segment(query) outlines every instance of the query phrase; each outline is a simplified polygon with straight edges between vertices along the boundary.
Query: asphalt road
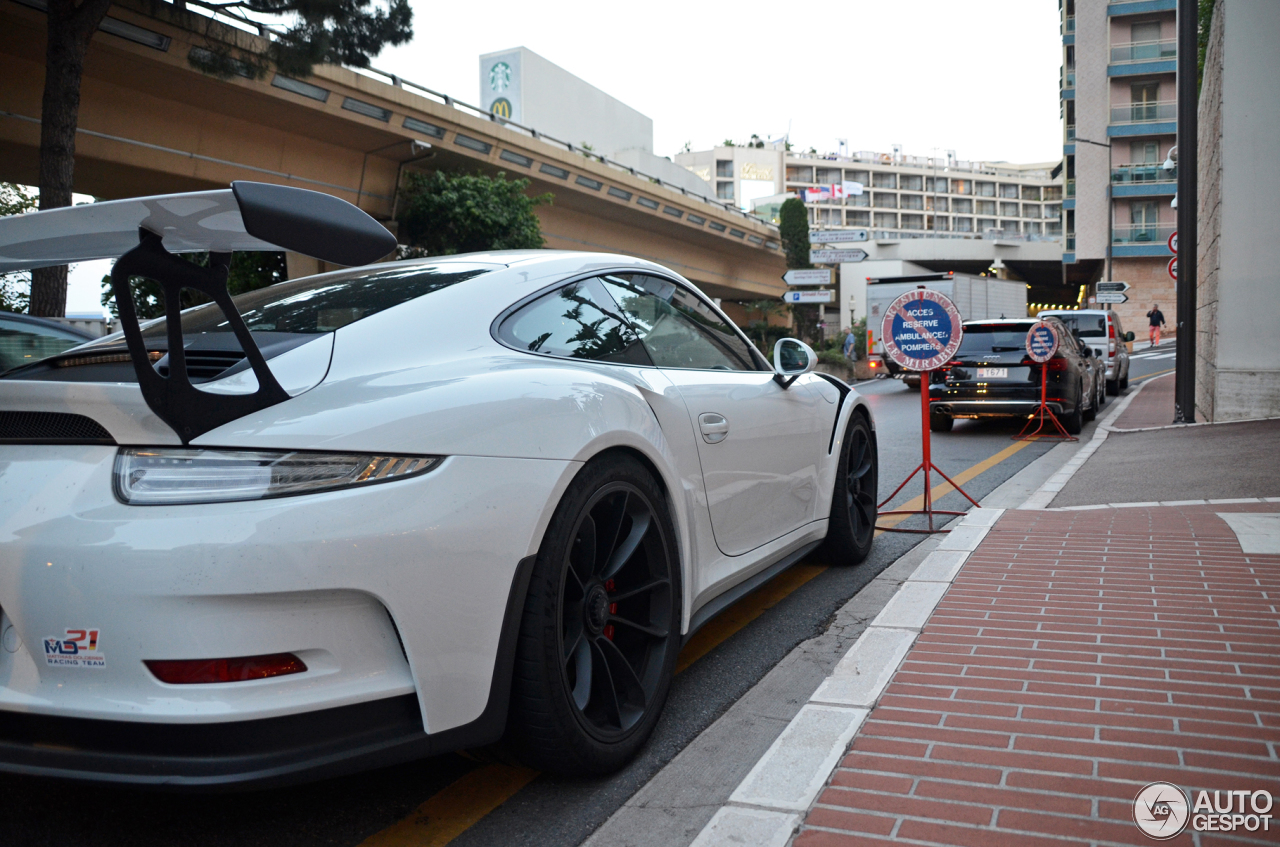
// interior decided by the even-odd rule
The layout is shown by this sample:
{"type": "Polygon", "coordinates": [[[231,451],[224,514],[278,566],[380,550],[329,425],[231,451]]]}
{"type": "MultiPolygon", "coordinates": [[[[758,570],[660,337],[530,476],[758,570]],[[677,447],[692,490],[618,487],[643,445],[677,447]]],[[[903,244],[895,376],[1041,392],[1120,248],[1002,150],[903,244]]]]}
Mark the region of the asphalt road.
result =
{"type": "MultiPolygon", "coordinates": [[[[572,780],[527,773],[480,756],[449,755],[354,776],[285,789],[218,795],[176,794],[82,786],[0,775],[0,845],[272,845],[347,845],[452,844],[462,847],[497,844],[575,847],[591,834],[607,817],[799,643],[823,631],[837,608],[925,536],[886,532],[878,538],[868,561],[855,568],[831,567],[818,560],[804,562],[726,612],[722,640],[691,662],[676,678],[662,721],[642,755],[625,770],[606,779],[572,780]]],[[[1051,448],[1053,444],[1013,442],[1018,423],[957,421],[952,433],[932,435],[934,462],[949,476],[971,471],[963,487],[976,501],[1051,448]]],[[[874,410],[880,447],[880,491],[883,498],[920,463],[920,395],[894,380],[859,384],[874,410]]],[[[1172,359],[1134,360],[1133,378],[1172,367],[1172,359]]],[[[924,487],[918,476],[886,509],[919,497],[924,487]]],[[[955,491],[937,501],[936,508],[964,510],[966,501],[955,491]]],[[[908,518],[899,527],[917,526],[920,518],[908,518]]]]}

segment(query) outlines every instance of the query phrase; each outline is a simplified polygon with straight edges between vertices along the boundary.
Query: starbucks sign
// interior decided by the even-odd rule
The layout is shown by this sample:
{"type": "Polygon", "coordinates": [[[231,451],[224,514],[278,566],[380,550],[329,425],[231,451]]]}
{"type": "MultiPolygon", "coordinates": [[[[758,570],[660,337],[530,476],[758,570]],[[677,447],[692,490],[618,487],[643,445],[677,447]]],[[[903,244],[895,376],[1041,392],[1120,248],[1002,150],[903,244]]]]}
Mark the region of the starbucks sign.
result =
{"type": "Polygon", "coordinates": [[[480,60],[480,79],[481,105],[486,111],[508,120],[523,122],[521,103],[522,96],[521,75],[521,55],[519,51],[509,52],[482,56],[480,60]]]}

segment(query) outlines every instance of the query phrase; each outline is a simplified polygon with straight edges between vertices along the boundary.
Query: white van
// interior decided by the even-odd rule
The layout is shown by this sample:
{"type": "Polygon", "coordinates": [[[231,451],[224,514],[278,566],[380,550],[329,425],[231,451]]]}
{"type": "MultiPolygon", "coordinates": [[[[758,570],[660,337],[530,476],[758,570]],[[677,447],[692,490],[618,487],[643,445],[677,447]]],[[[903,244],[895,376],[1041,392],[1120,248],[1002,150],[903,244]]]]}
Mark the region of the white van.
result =
{"type": "Polygon", "coordinates": [[[1114,311],[1099,309],[1082,309],[1078,310],[1043,310],[1038,313],[1039,317],[1054,316],[1060,319],[1086,343],[1099,350],[1099,357],[1106,363],[1106,392],[1111,395],[1116,395],[1127,388],[1129,380],[1129,354],[1126,342],[1133,342],[1134,334],[1123,330],[1119,317],[1114,311]]]}

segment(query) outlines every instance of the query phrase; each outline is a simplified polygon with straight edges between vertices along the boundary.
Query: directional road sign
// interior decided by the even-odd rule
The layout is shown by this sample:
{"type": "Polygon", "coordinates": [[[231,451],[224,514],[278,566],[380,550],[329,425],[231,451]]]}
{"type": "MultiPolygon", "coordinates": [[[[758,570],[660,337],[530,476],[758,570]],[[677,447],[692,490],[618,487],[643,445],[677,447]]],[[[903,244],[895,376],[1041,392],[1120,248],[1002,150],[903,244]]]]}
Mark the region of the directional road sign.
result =
{"type": "Polygon", "coordinates": [[[810,239],[811,243],[829,243],[865,242],[868,240],[868,231],[863,229],[846,229],[844,230],[810,230],[810,239]]]}
{"type": "Polygon", "coordinates": [[[881,328],[882,341],[885,351],[893,361],[906,369],[916,371],[930,371],[940,366],[950,359],[959,347],[963,334],[962,319],[954,304],[945,296],[930,289],[916,289],[900,295],[888,307],[881,328]]]}
{"type": "Polygon", "coordinates": [[[809,259],[810,263],[829,263],[860,262],[867,258],[868,254],[864,250],[856,248],[843,250],[833,249],[811,249],[809,259]]]}
{"type": "Polygon", "coordinates": [[[833,269],[806,269],[802,270],[790,270],[785,273],[782,278],[789,285],[828,285],[832,284],[833,269]]]}
{"type": "Polygon", "coordinates": [[[1100,291],[1095,298],[1090,298],[1095,302],[1099,304],[1117,304],[1124,303],[1128,301],[1127,295],[1121,292],[1104,292],[1100,291]]]}
{"type": "Polygon", "coordinates": [[[1178,266],[1178,260],[1176,256],[1170,260],[1168,264],[1168,275],[1176,282],[1178,278],[1177,268],[1178,266]]]}
{"type": "Polygon", "coordinates": [[[833,299],[833,292],[829,290],[796,290],[785,292],[782,298],[784,302],[793,304],[814,303],[830,303],[833,299]]]}
{"type": "Polygon", "coordinates": [[[1106,293],[1122,293],[1128,291],[1131,287],[1129,283],[1121,281],[1104,281],[1096,283],[1096,289],[1099,294],[1106,293]]]}
{"type": "Polygon", "coordinates": [[[1040,321],[1033,325],[1027,333],[1026,342],[1026,347],[1029,356],[1034,362],[1043,363],[1052,358],[1059,346],[1058,332],[1050,322],[1040,321]]]}

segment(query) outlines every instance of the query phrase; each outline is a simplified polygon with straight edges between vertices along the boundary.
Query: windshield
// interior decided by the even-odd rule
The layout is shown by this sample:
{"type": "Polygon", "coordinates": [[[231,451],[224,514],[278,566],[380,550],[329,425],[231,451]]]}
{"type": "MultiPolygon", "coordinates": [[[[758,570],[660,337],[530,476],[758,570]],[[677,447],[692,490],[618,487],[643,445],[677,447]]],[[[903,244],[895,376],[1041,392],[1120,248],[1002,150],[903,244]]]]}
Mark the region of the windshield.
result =
{"type": "MultiPolygon", "coordinates": [[[[346,277],[311,277],[280,283],[232,298],[250,331],[307,334],[327,333],[374,314],[496,269],[498,265],[466,263],[443,263],[436,265],[389,268],[383,271],[363,272],[346,277]]],[[[182,318],[183,334],[231,332],[228,321],[216,305],[207,304],[184,311],[182,318]]],[[[164,321],[159,321],[142,330],[146,338],[164,338],[166,333],[164,321]]]]}
{"type": "Polygon", "coordinates": [[[964,335],[956,356],[962,357],[968,354],[1025,350],[1027,333],[1032,325],[1029,321],[1009,324],[981,324],[964,326],[964,335]]]}
{"type": "Polygon", "coordinates": [[[1054,316],[1063,322],[1069,330],[1074,330],[1080,337],[1106,337],[1107,333],[1105,316],[1088,314],[1055,314],[1054,316]]]}

